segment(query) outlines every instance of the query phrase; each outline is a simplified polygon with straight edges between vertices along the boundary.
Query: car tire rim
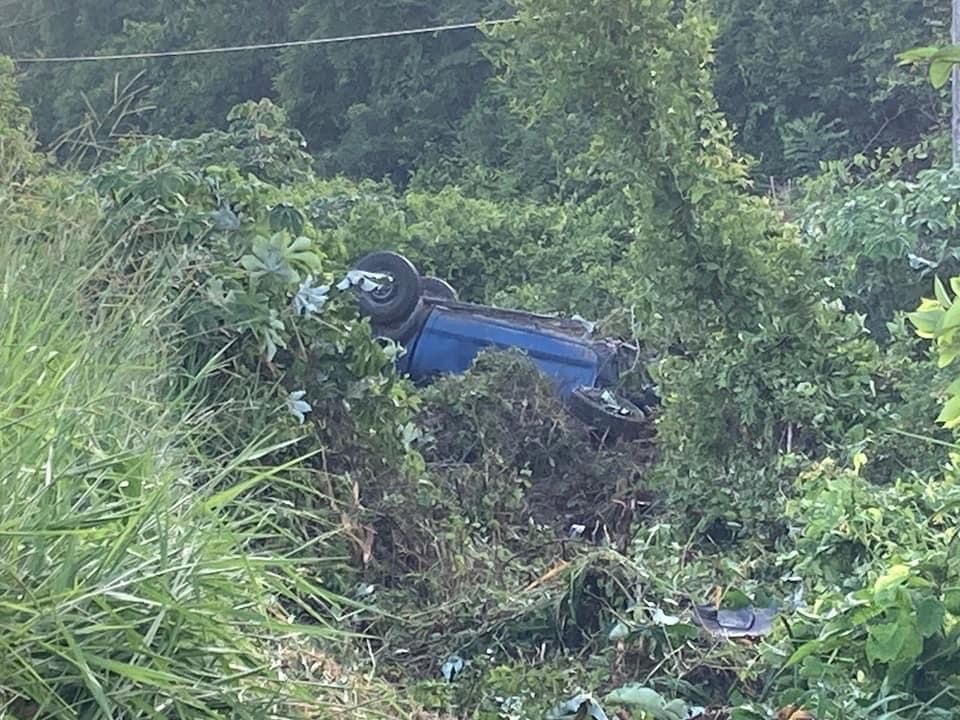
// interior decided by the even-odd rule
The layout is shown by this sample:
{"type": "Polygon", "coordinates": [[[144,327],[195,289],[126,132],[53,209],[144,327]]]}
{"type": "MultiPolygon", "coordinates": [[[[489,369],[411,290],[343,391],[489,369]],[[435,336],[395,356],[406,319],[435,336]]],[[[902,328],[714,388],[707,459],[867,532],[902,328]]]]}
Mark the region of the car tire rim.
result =
{"type": "Polygon", "coordinates": [[[385,283],[379,284],[369,293],[374,300],[382,303],[390,300],[396,293],[396,287],[393,281],[393,278],[389,278],[385,283]]]}

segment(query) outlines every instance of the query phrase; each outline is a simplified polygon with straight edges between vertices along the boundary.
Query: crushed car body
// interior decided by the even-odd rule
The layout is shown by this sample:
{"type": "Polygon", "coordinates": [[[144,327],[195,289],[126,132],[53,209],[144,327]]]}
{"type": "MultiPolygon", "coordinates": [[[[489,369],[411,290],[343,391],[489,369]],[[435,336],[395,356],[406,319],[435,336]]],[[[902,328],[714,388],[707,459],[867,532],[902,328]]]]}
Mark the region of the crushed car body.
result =
{"type": "Polygon", "coordinates": [[[460,374],[470,369],[480,351],[492,349],[516,349],[522,351],[554,384],[562,400],[576,417],[606,433],[630,439],[641,435],[655,397],[649,390],[637,404],[615,390],[622,373],[637,362],[638,348],[618,340],[594,337],[590,326],[582,321],[459,301],[455,290],[442,280],[421,276],[415,267],[402,255],[386,251],[367,254],[354,267],[376,279],[370,288],[358,289],[361,313],[369,318],[375,333],[399,342],[406,349],[397,361],[397,370],[418,384],[426,384],[444,374],[460,374]]]}

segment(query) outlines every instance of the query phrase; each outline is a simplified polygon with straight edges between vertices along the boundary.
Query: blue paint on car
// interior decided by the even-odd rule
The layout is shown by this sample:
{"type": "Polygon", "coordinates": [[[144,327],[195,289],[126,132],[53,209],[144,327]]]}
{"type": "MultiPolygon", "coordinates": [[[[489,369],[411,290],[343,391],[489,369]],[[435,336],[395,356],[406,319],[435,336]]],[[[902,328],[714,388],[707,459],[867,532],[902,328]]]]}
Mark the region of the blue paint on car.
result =
{"type": "Polygon", "coordinates": [[[615,350],[607,343],[599,342],[586,337],[586,329],[578,324],[540,315],[454,302],[446,302],[427,299],[424,304],[422,326],[406,345],[406,354],[398,361],[398,369],[416,382],[425,383],[443,374],[458,374],[467,371],[481,351],[492,348],[521,350],[555,383],[562,398],[568,397],[578,388],[605,385],[605,372],[614,360],[615,350]]]}

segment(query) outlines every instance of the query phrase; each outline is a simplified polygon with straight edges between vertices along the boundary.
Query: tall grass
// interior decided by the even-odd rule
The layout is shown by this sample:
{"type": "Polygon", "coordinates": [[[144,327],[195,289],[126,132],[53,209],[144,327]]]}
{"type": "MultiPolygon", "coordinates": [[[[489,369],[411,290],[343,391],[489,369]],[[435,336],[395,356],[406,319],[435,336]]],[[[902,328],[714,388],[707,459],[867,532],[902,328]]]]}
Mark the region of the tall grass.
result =
{"type": "Polygon", "coordinates": [[[174,343],[164,339],[170,311],[157,278],[137,277],[93,303],[85,288],[107,252],[91,234],[94,223],[64,218],[56,237],[39,239],[21,228],[0,229],[0,718],[252,718],[356,715],[344,709],[343,697],[283,676],[283,647],[310,645],[311,636],[334,640],[344,633],[332,624],[336,613],[317,613],[309,627],[295,626],[279,608],[305,596],[324,594],[299,572],[297,549],[256,553],[256,536],[273,531],[266,513],[244,512],[241,504],[285,469],[257,467],[264,448],[240,448],[232,458],[215,462],[195,456],[197,421],[202,415],[172,370],[174,343]]]}

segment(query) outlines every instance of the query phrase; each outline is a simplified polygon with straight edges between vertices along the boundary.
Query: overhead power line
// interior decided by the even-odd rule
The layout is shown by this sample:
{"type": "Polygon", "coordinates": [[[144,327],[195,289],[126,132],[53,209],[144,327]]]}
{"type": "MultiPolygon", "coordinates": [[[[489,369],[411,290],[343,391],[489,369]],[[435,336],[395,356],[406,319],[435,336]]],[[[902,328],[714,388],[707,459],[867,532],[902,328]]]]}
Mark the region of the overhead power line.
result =
{"type": "Polygon", "coordinates": [[[91,62],[210,55],[342,43],[357,41],[436,33],[499,25],[516,22],[519,18],[506,18],[428,27],[302,40],[208,48],[102,55],[12,58],[18,64],[91,62]]]}

